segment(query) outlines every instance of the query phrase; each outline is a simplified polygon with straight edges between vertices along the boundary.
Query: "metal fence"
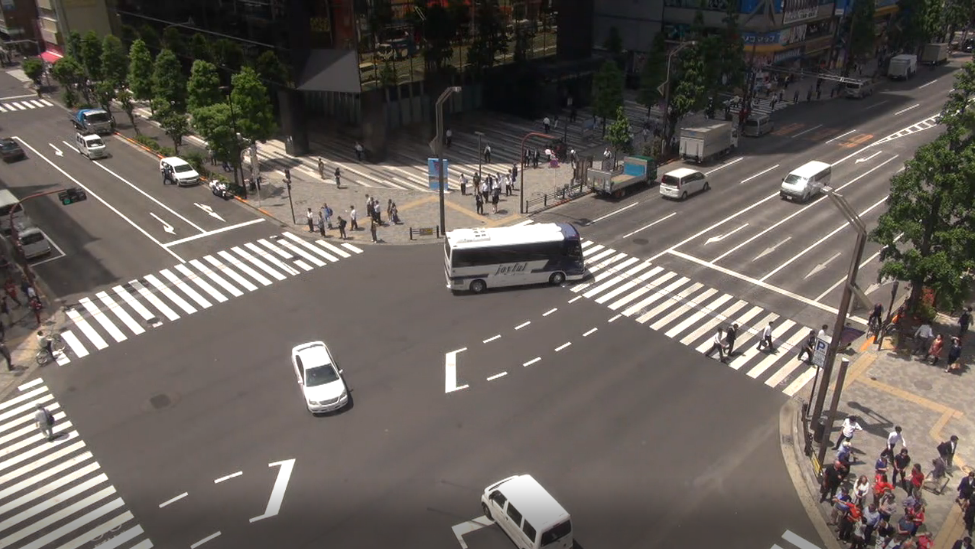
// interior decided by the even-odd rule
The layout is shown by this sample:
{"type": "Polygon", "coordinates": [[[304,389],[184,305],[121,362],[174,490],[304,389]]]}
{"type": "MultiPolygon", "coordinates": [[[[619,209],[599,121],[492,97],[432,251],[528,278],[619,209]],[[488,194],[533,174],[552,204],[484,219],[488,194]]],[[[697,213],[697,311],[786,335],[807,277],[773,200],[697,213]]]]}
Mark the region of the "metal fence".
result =
{"type": "Polygon", "coordinates": [[[583,182],[573,182],[557,188],[547,193],[534,193],[525,200],[526,209],[526,213],[536,213],[591,193],[591,188],[583,182]]]}

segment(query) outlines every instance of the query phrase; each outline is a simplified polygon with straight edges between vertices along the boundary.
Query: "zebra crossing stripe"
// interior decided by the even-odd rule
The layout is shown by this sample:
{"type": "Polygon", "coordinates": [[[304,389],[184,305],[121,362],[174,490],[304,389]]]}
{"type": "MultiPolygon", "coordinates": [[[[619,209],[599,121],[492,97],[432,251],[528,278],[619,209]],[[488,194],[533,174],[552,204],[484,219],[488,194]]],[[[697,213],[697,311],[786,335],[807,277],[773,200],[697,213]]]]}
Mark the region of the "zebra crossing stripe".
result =
{"type": "MultiPolygon", "coordinates": [[[[770,353],[770,355],[746,373],[749,378],[756,379],[782,358],[780,354],[770,353]]],[[[787,353],[800,341],[806,336],[801,328],[787,340],[784,345],[779,345],[781,351],[787,353]]],[[[795,323],[786,319],[783,323],[784,328],[780,328],[785,333],[797,325],[795,323]]]]}
{"type": "Polygon", "coordinates": [[[104,304],[106,308],[114,313],[126,326],[129,330],[138,335],[144,333],[145,331],[132,317],[105,292],[105,291],[96,293],[96,297],[104,304]]]}
{"type": "MultiPolygon", "coordinates": [[[[622,314],[629,317],[642,312],[644,308],[688,283],[690,279],[682,276],[680,279],[657,291],[649,297],[626,309],[622,314]]],[[[655,287],[660,289],[660,286],[655,287]]]]}
{"type": "Polygon", "coordinates": [[[788,363],[775,372],[776,373],[765,381],[765,384],[770,387],[775,387],[783,381],[797,369],[805,363],[801,361],[796,360],[794,361],[788,361],[788,363]]]}
{"type": "Polygon", "coordinates": [[[283,235],[291,240],[287,241],[282,241],[283,244],[287,243],[291,245],[305,250],[309,250],[315,254],[324,258],[328,261],[337,262],[338,259],[326,252],[316,247],[310,243],[288,232],[283,235]]]}
{"type": "Polygon", "coordinates": [[[149,322],[155,318],[153,314],[138,301],[126,290],[121,286],[118,285],[113,287],[113,291],[128,305],[140,315],[144,321],[149,322]]]}
{"type": "MultiPolygon", "coordinates": [[[[604,258],[617,252],[612,249],[604,249],[597,252],[593,252],[593,255],[586,257],[586,262],[595,262],[602,261],[604,258]]],[[[598,263],[588,269],[592,272],[597,271],[603,267],[603,264],[598,263]]]]}
{"type": "Polygon", "coordinates": [[[15,109],[11,109],[8,107],[4,107],[1,103],[0,106],[0,112],[6,112],[14,110],[15,109]]]}
{"type": "MultiPolygon", "coordinates": [[[[345,258],[351,257],[351,255],[340,248],[329,243],[325,241],[320,240],[316,242],[319,246],[328,250],[336,254],[340,257],[345,258]]],[[[329,259],[331,261],[338,261],[333,257],[328,257],[326,253],[326,259],[329,259]]]]}
{"type": "Polygon", "coordinates": [[[22,106],[20,103],[16,102],[11,102],[7,104],[11,106],[12,106],[17,110],[26,110],[26,107],[22,106]]]}
{"type": "Polygon", "coordinates": [[[315,256],[307,252],[289,241],[281,239],[283,240],[279,240],[280,245],[282,246],[292,253],[300,256],[317,267],[322,267],[328,264],[315,256]]]}
{"type": "Polygon", "coordinates": [[[147,282],[154,287],[157,291],[165,296],[183,310],[187,314],[192,314],[198,311],[191,305],[181,297],[174,292],[153,275],[149,274],[144,277],[147,282]]]}
{"type": "MultiPolygon", "coordinates": [[[[109,482],[107,476],[102,473],[63,492],[59,492],[56,497],[43,499],[41,503],[18,514],[0,523],[0,531],[4,531],[40,513],[89,490],[100,484],[109,482]]],[[[68,477],[60,478],[55,482],[45,484],[38,489],[6,504],[5,509],[16,509],[36,499],[40,499],[48,492],[63,487],[72,479],[70,475],[68,477]]],[[[34,529],[37,523],[17,533],[22,534],[21,539],[37,531],[44,526],[34,529]]],[[[5,543],[17,540],[3,539],[5,543]]],[[[38,521],[42,523],[46,521],[38,521]]]]}
{"type": "MultiPolygon", "coordinates": [[[[613,286],[625,277],[631,277],[632,273],[647,268],[647,263],[639,265],[635,269],[622,274],[623,269],[631,266],[640,259],[633,257],[619,263],[611,268],[605,270],[595,277],[593,283],[584,285],[585,287],[578,290],[589,289],[583,295],[583,297],[589,298],[600,293],[606,289],[613,286]],[[607,282],[605,279],[612,275],[616,275],[607,282]],[[603,283],[593,287],[598,281],[603,283]]],[[[573,286],[572,291],[577,292],[573,286]]]]}
{"type": "MultiPolygon", "coordinates": [[[[89,352],[74,333],[68,330],[61,333],[61,336],[76,357],[82,358],[89,355],[89,352]]],[[[63,366],[66,362],[62,363],[61,357],[59,357],[58,364],[63,366]]]]}
{"type": "MultiPolygon", "coordinates": [[[[31,401],[33,398],[46,392],[44,388],[33,390],[27,393],[23,393],[16,397],[6,401],[0,404],[0,410],[11,407],[26,401],[31,401]]],[[[0,415],[0,420],[5,419],[3,415],[0,415]]],[[[4,430],[2,426],[0,426],[0,431],[4,430]]],[[[39,380],[42,378],[36,378],[39,380]]]]}
{"type": "MultiPolygon", "coordinates": [[[[72,532],[124,506],[124,502],[119,498],[117,498],[96,509],[70,522],[25,546],[21,549],[43,549],[56,540],[63,537],[72,532]]],[[[123,513],[122,517],[126,517],[123,513]]],[[[125,520],[129,520],[127,516],[125,520]]]]}
{"type": "MultiPolygon", "coordinates": [[[[747,326],[750,319],[763,312],[762,308],[754,305],[747,313],[733,320],[728,314],[724,319],[718,318],[710,328],[716,327],[720,322],[737,323],[741,326],[747,326]]],[[[751,330],[744,330],[736,342],[736,346],[743,346],[749,337],[753,335],[751,330]]],[[[699,352],[703,352],[710,348],[711,342],[709,338],[702,341],[696,349],[699,352]]],[[[709,331],[714,331],[709,328],[709,331]]]]}
{"type": "MultiPolygon", "coordinates": [[[[264,286],[271,285],[272,281],[258,273],[240,260],[236,258],[226,251],[219,251],[218,254],[231,264],[234,265],[246,274],[264,286]]],[[[211,263],[218,264],[219,262],[214,259],[208,259],[211,263]]],[[[233,272],[233,269],[226,268],[228,273],[233,272]]]]}
{"type": "Polygon", "coordinates": [[[264,251],[254,243],[249,242],[243,245],[248,248],[257,255],[261,257],[262,260],[276,267],[287,274],[293,276],[297,276],[300,272],[284,264],[270,253],[264,251]]]}
{"type": "MultiPolygon", "coordinates": [[[[28,403],[7,411],[0,415],[0,421],[7,421],[12,419],[10,418],[16,418],[31,411],[31,403],[28,403]]],[[[44,401],[53,400],[52,396],[48,396],[44,397],[41,397],[33,402],[35,403],[40,403],[44,401]]],[[[0,427],[0,431],[7,429],[11,425],[7,424],[0,427]]],[[[25,417],[20,420],[28,423],[31,418],[25,417]]],[[[56,409],[56,407],[49,409],[52,410],[56,409]]]]}
{"type": "MultiPolygon", "coordinates": [[[[759,353],[757,346],[754,347],[750,345],[752,339],[759,337],[761,332],[757,329],[753,331],[749,330],[742,334],[741,341],[741,346],[744,350],[741,354],[733,359],[729,365],[732,369],[737,370],[741,369],[752,357],[759,353]]],[[[768,322],[778,319],[777,315],[773,313],[769,313],[757,326],[765,326],[768,322]]],[[[776,344],[775,347],[778,348],[777,342],[773,334],[773,340],[776,344]]],[[[742,326],[747,325],[743,323],[738,323],[742,326]]]]}
{"type": "Polygon", "coordinates": [[[78,327],[97,349],[102,350],[108,346],[106,342],[82,316],[78,312],[71,308],[66,308],[65,311],[70,320],[78,327]]]}
{"type": "Polygon", "coordinates": [[[716,289],[705,287],[705,290],[699,294],[691,296],[688,292],[682,300],[680,296],[672,300],[678,306],[650,326],[652,330],[658,331],[676,319],[688,313],[702,308],[702,303],[713,295],[717,293],[716,289]]]}
{"type": "Polygon", "coordinates": [[[349,243],[342,242],[341,246],[357,254],[362,254],[363,250],[349,243]]]}
{"type": "Polygon", "coordinates": [[[820,549],[820,548],[808,541],[794,533],[788,530],[781,537],[801,549],[820,549]]]}
{"type": "Polygon", "coordinates": [[[676,276],[676,273],[668,271],[647,285],[637,289],[636,291],[630,293],[609,305],[609,308],[614,311],[656,288],[676,276]]]}
{"type": "MultiPolygon", "coordinates": [[[[611,291],[602,295],[596,299],[596,303],[602,304],[648,279],[651,278],[664,269],[661,267],[653,267],[651,270],[639,276],[634,280],[629,280],[611,291]]],[[[609,285],[615,281],[630,278],[641,270],[652,266],[648,261],[628,271],[624,276],[614,278],[603,285],[609,287],[609,285]]],[[[597,288],[588,293],[594,295],[598,295],[597,288]]]]}
{"type": "Polygon", "coordinates": [[[88,297],[79,299],[79,302],[97,323],[101,325],[117,342],[124,342],[127,338],[104,314],[88,297]]]}
{"type": "Polygon", "coordinates": [[[194,259],[189,261],[189,263],[223,289],[235,297],[239,297],[243,295],[241,291],[221,277],[211,269],[198,260],[194,259]]]}
{"type": "Polygon", "coordinates": [[[638,261],[637,257],[632,259],[611,269],[607,268],[611,265],[626,258],[627,254],[621,253],[594,266],[588,270],[593,275],[590,282],[573,286],[570,290],[577,293],[592,287],[594,284],[605,281],[606,278],[614,274],[618,273],[618,270],[638,261]]]}
{"type": "MultiPolygon", "coordinates": [[[[135,527],[129,529],[117,535],[97,546],[100,549],[116,549],[122,545],[138,536],[142,535],[144,531],[141,526],[135,524],[135,527]]],[[[153,546],[150,541],[146,539],[136,547],[143,549],[149,549],[153,546]]]]}
{"type": "Polygon", "coordinates": [[[37,100],[30,100],[30,103],[35,106],[39,108],[43,108],[45,105],[39,101],[37,100]]]}
{"type": "Polygon", "coordinates": [[[77,442],[69,446],[64,446],[56,452],[47,455],[42,458],[31,461],[30,463],[13,472],[0,476],[0,482],[6,482],[13,479],[18,478],[24,474],[36,469],[45,467],[49,463],[55,462],[62,457],[69,455],[85,447],[85,443],[79,439],[77,442]]]}
{"type": "Polygon", "coordinates": [[[818,370],[815,367],[811,367],[797,378],[787,387],[782,392],[791,398],[810,381],[814,378],[818,370]]]}
{"type": "Polygon", "coordinates": [[[175,321],[181,317],[177,314],[137,280],[133,280],[128,283],[142,297],[156,308],[171,321],[175,321]]]}
{"type": "MultiPolygon", "coordinates": [[[[269,261],[277,261],[281,266],[285,265],[272,254],[275,254],[287,261],[292,261],[306,272],[311,270],[314,268],[302,261],[298,260],[291,254],[272,244],[264,238],[257,241],[271,252],[267,257],[269,261]]],[[[298,271],[295,271],[293,275],[297,275],[298,271]]]]}
{"type": "Polygon", "coordinates": [[[732,295],[725,294],[704,305],[699,306],[697,310],[693,314],[665,333],[665,336],[672,339],[679,334],[693,325],[697,325],[705,316],[711,313],[728,301],[732,299],[732,295]]]}
{"type": "MultiPolygon", "coordinates": [[[[122,527],[127,522],[134,521],[134,517],[130,511],[127,511],[111,519],[97,527],[87,531],[69,542],[63,545],[58,549],[77,549],[110,532],[111,530],[122,527]]],[[[125,505],[122,500],[118,499],[120,505],[125,505]]]]}
{"type": "Polygon", "coordinates": [[[178,271],[187,279],[191,281],[208,294],[219,303],[225,302],[229,299],[219,292],[208,283],[190,269],[185,264],[180,264],[173,267],[178,271]]]}
{"type": "MultiPolygon", "coordinates": [[[[75,458],[59,463],[13,485],[7,487],[0,491],[0,498],[4,499],[25,489],[58,474],[75,466],[79,463],[87,462],[94,457],[89,452],[85,452],[75,458]]],[[[89,465],[73,471],[69,476],[77,475],[78,479],[84,476],[99,469],[98,463],[92,462],[89,465]]],[[[16,479],[19,475],[12,477],[16,479]]]]}
{"type": "Polygon", "coordinates": [[[204,309],[211,307],[211,303],[168,269],[164,269],[158,272],[165,277],[173,286],[180,289],[183,293],[191,298],[199,306],[204,309]]]}
{"type": "Polygon", "coordinates": [[[287,277],[272,269],[265,263],[259,259],[251,255],[251,254],[239,247],[235,247],[231,249],[244,259],[256,266],[263,271],[279,281],[285,280],[287,277]]]}
{"type": "Polygon", "coordinates": [[[637,323],[644,324],[665,311],[676,305],[680,306],[684,299],[688,298],[705,286],[696,282],[687,288],[683,289],[678,293],[671,295],[671,292],[668,292],[663,295],[663,301],[647,312],[636,319],[637,323]]]}
{"type": "Polygon", "coordinates": [[[40,102],[45,106],[49,106],[47,107],[53,106],[53,103],[45,99],[41,99],[40,102]]]}

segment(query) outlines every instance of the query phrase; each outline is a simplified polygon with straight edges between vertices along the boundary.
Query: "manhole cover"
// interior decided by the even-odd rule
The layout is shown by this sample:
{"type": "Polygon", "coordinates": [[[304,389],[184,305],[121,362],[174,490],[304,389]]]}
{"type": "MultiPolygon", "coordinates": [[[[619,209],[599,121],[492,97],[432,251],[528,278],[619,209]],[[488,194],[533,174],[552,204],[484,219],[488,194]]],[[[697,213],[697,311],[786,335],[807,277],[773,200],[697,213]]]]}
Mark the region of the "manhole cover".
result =
{"type": "Polygon", "coordinates": [[[162,409],[169,407],[172,403],[172,399],[168,395],[164,394],[158,394],[151,397],[149,401],[152,407],[157,410],[162,409]]]}
{"type": "Polygon", "coordinates": [[[635,238],[631,241],[635,244],[642,246],[649,244],[649,243],[648,239],[640,238],[635,238]]]}

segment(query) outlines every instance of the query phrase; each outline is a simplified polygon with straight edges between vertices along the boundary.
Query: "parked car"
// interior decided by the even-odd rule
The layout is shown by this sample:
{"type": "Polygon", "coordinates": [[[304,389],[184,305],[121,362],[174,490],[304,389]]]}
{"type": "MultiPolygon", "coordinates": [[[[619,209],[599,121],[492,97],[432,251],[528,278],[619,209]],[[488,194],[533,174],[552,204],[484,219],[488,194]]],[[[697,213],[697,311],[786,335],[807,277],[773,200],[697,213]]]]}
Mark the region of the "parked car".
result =
{"type": "Polygon", "coordinates": [[[168,157],[160,160],[160,171],[162,175],[164,184],[170,183],[179,186],[187,186],[199,184],[200,178],[200,174],[186,161],[177,157],[168,157]]]}
{"type": "Polygon", "coordinates": [[[26,153],[17,141],[11,138],[0,139],[0,156],[5,163],[26,159],[26,153]]]}

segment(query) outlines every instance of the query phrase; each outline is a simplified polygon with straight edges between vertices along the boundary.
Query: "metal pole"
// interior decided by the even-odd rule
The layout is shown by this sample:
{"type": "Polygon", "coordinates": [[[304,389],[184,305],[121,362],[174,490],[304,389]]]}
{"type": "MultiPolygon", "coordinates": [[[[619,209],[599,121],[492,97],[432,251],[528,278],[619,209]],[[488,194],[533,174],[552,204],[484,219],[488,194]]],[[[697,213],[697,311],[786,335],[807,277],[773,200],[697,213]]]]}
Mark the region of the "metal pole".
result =
{"type": "Polygon", "coordinates": [[[291,184],[288,180],[287,184],[289,203],[291,211],[294,224],[297,224],[296,216],[293,203],[291,189],[291,184]]]}
{"type": "Polygon", "coordinates": [[[898,291],[899,285],[899,281],[895,280],[892,285],[890,304],[888,308],[886,318],[880,325],[880,329],[877,335],[877,351],[881,350],[884,337],[884,328],[891,320],[894,305],[898,291]]]}
{"type": "Polygon", "coordinates": [[[823,431],[823,438],[821,442],[817,458],[820,465],[823,463],[826,454],[831,431],[836,418],[837,409],[844,385],[846,376],[850,362],[848,358],[842,358],[833,393],[827,422],[823,431]]]}
{"type": "MultiPolygon", "coordinates": [[[[538,132],[530,132],[524,136],[521,142],[520,149],[520,159],[524,159],[525,147],[527,140],[532,137],[541,137],[549,139],[556,139],[553,136],[538,132]]],[[[520,172],[520,188],[519,193],[520,209],[520,213],[525,214],[524,185],[524,175],[525,169],[523,168],[520,172]]],[[[523,160],[519,160],[520,163],[523,160]]]]}
{"type": "Polygon", "coordinates": [[[236,118],[232,98],[228,93],[228,104],[230,109],[232,129],[234,142],[233,150],[234,156],[233,164],[234,174],[234,181],[235,185],[239,185],[242,189],[243,198],[246,199],[248,194],[248,188],[238,179],[239,167],[241,160],[241,153],[236,123],[236,118]]]}
{"type": "Polygon", "coordinates": [[[438,172],[439,190],[440,222],[442,226],[445,226],[445,187],[443,163],[443,143],[444,135],[443,120],[443,104],[449,96],[453,93],[451,88],[447,88],[436,101],[436,145],[438,161],[437,166],[438,172]]]}
{"type": "Polygon", "coordinates": [[[481,143],[481,138],[484,134],[478,130],[474,132],[477,137],[477,141],[478,145],[477,144],[478,164],[478,175],[482,177],[482,161],[483,157],[481,147],[482,141],[481,143]]]}

